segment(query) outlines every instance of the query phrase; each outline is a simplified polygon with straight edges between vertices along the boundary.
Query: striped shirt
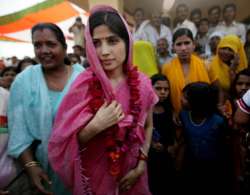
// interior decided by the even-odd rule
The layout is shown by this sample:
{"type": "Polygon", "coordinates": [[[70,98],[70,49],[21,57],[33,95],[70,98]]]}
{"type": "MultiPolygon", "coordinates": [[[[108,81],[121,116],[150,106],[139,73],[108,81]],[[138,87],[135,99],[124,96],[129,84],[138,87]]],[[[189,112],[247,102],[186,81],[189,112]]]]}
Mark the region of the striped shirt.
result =
{"type": "Polygon", "coordinates": [[[238,100],[237,99],[237,104],[242,111],[248,114],[250,114],[250,90],[248,90],[243,96],[243,97],[238,100]]]}

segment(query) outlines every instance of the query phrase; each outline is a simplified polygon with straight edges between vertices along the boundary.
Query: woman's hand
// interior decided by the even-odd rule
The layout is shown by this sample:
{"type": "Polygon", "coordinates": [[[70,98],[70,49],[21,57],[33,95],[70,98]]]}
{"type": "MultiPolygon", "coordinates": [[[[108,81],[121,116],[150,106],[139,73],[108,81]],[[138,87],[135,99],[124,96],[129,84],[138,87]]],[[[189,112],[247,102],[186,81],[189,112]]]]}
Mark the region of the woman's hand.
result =
{"type": "Polygon", "coordinates": [[[106,102],[102,105],[89,123],[79,132],[78,137],[80,144],[83,145],[86,143],[95,136],[110,127],[116,124],[121,120],[123,119],[125,115],[124,114],[121,106],[117,101],[113,101],[109,104],[106,102]]]}
{"type": "Polygon", "coordinates": [[[120,191],[128,191],[136,182],[139,178],[144,172],[145,168],[145,161],[141,160],[138,164],[137,167],[131,170],[120,180],[119,185],[120,191]]]}
{"type": "Polygon", "coordinates": [[[168,146],[167,148],[167,152],[171,155],[171,157],[175,158],[177,149],[178,147],[177,142],[176,144],[168,146]]]}
{"type": "Polygon", "coordinates": [[[164,150],[164,148],[163,144],[159,143],[161,142],[156,142],[152,141],[151,145],[153,149],[154,149],[158,152],[160,152],[164,150]]]}
{"type": "Polygon", "coordinates": [[[182,125],[181,121],[178,114],[174,112],[173,115],[173,120],[174,124],[178,127],[181,127],[182,125]]]}
{"type": "Polygon", "coordinates": [[[49,179],[47,175],[42,169],[41,167],[37,166],[31,166],[33,167],[29,167],[26,169],[29,175],[30,176],[33,183],[38,190],[40,192],[47,195],[52,195],[53,193],[46,190],[43,184],[46,183],[49,185],[47,186],[51,186],[52,182],[49,179]]]}
{"type": "Polygon", "coordinates": [[[237,68],[240,62],[240,58],[238,54],[235,54],[233,59],[231,61],[231,65],[229,71],[229,77],[231,82],[234,81],[237,73],[237,68]]]}
{"type": "Polygon", "coordinates": [[[231,69],[232,69],[236,70],[238,65],[239,65],[240,61],[240,59],[239,54],[235,53],[233,59],[231,61],[231,67],[230,65],[231,69]]]}
{"type": "Polygon", "coordinates": [[[106,102],[100,107],[93,119],[93,123],[100,132],[116,124],[121,120],[123,119],[125,115],[124,114],[121,105],[117,101],[113,101],[109,104],[106,102]]]}

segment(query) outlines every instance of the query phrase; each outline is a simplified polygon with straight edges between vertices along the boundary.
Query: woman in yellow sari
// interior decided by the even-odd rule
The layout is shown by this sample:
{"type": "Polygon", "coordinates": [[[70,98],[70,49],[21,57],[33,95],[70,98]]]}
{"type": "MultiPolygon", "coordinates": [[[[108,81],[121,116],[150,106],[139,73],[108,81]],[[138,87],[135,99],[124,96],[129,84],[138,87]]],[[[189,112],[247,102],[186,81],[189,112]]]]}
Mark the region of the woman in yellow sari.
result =
{"type": "Polygon", "coordinates": [[[188,29],[184,28],[180,28],[174,33],[173,38],[173,48],[178,56],[174,58],[168,64],[163,65],[163,74],[166,75],[170,82],[171,100],[173,105],[174,111],[177,114],[181,111],[181,104],[182,90],[186,84],[199,81],[210,83],[210,81],[203,61],[198,57],[192,54],[195,47],[192,32],[188,29]]]}
{"type": "Polygon", "coordinates": [[[243,43],[241,42],[240,38],[235,35],[227,35],[220,40],[218,47],[216,56],[212,59],[211,63],[209,66],[209,75],[210,79],[212,82],[216,81],[223,90],[224,91],[228,91],[230,87],[231,82],[235,77],[236,74],[240,71],[248,67],[246,55],[244,49],[243,43]]]}
{"type": "Polygon", "coordinates": [[[133,47],[133,64],[134,64],[139,68],[137,69],[150,77],[153,75],[158,73],[159,72],[157,64],[156,56],[155,51],[153,46],[150,42],[139,40],[141,41],[135,41],[133,47]]]}

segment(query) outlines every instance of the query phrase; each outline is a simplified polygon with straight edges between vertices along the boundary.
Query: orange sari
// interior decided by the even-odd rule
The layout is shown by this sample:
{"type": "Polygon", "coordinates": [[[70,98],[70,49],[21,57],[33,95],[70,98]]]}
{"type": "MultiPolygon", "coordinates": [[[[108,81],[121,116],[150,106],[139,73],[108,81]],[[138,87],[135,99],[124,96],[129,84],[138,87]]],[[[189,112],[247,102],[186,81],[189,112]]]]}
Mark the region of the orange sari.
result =
{"type": "MultiPolygon", "coordinates": [[[[220,59],[218,53],[218,49],[216,55],[212,60],[212,61],[209,66],[209,76],[212,82],[216,80],[218,80],[222,88],[227,91],[229,90],[231,82],[230,73],[231,68],[220,59]]],[[[233,50],[235,54],[239,54],[239,64],[235,69],[235,73],[237,73],[244,69],[248,67],[247,59],[242,42],[241,41],[237,36],[233,35],[227,35],[221,39],[219,43],[218,48],[229,48],[233,50]]]]}
{"type": "Polygon", "coordinates": [[[168,78],[170,83],[171,99],[175,113],[179,113],[181,109],[181,102],[182,90],[185,86],[187,84],[194,82],[201,81],[205,82],[210,83],[210,81],[203,61],[198,57],[194,55],[191,55],[191,60],[189,66],[189,71],[187,76],[185,78],[183,71],[181,63],[178,57],[177,57],[170,61],[170,63],[163,66],[163,74],[168,78]]]}

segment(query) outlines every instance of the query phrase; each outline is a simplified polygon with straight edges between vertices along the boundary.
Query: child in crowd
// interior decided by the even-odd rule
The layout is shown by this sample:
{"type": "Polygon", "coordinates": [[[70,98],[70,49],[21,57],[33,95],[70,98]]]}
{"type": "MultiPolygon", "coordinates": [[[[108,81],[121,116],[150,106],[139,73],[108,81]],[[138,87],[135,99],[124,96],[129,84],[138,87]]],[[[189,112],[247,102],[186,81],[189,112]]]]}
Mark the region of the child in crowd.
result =
{"type": "Polygon", "coordinates": [[[172,108],[170,100],[170,92],[169,81],[164,75],[156,74],[151,77],[152,84],[156,93],[159,98],[159,102],[154,106],[153,111],[153,127],[154,125],[151,147],[150,147],[148,163],[149,183],[150,189],[153,195],[165,195],[173,189],[174,183],[175,178],[174,177],[175,172],[173,156],[174,150],[175,136],[175,132],[174,125],[172,119],[172,108]]]}
{"type": "Polygon", "coordinates": [[[15,67],[7,67],[3,69],[0,74],[0,86],[8,90],[10,89],[11,85],[15,78],[17,74],[16,69],[15,67]]]}
{"type": "Polygon", "coordinates": [[[241,71],[236,75],[236,76],[233,82],[232,83],[230,92],[230,96],[232,101],[233,107],[234,112],[236,108],[236,100],[240,98],[246,93],[249,88],[250,90],[250,69],[245,69],[241,71]]]}
{"type": "MultiPolygon", "coordinates": [[[[243,129],[239,128],[234,125],[231,138],[233,156],[234,176],[234,183],[233,183],[235,193],[236,192],[245,192],[247,188],[249,191],[249,187],[246,187],[249,179],[250,178],[247,174],[249,168],[247,167],[250,167],[249,162],[250,151],[249,147],[250,143],[249,136],[249,128],[245,129],[243,129]]],[[[233,111],[232,118],[238,106],[237,105],[236,101],[241,98],[242,98],[245,93],[246,93],[249,88],[250,90],[250,70],[248,69],[244,69],[237,74],[231,86],[230,94],[233,111]]]]}
{"type": "Polygon", "coordinates": [[[196,83],[191,83],[185,86],[183,90],[183,100],[182,98],[183,109],[180,114],[180,118],[183,126],[183,134],[185,150],[183,161],[183,182],[184,190],[191,192],[223,192],[225,188],[226,178],[224,173],[225,149],[226,125],[225,121],[222,116],[217,114],[218,89],[213,86],[203,82],[194,82],[196,83]]]}

